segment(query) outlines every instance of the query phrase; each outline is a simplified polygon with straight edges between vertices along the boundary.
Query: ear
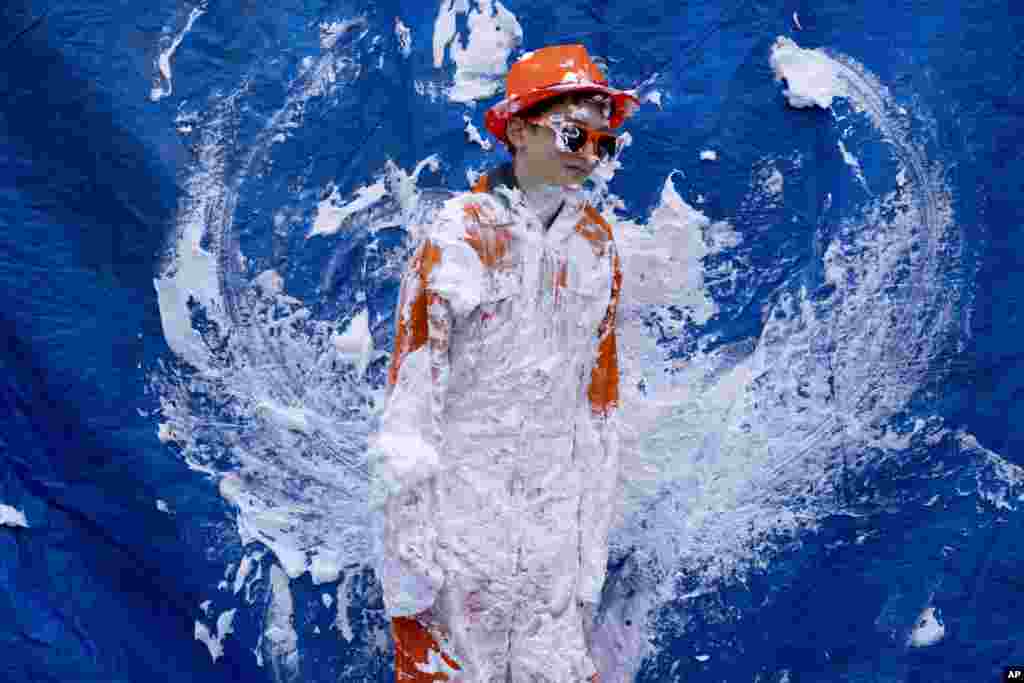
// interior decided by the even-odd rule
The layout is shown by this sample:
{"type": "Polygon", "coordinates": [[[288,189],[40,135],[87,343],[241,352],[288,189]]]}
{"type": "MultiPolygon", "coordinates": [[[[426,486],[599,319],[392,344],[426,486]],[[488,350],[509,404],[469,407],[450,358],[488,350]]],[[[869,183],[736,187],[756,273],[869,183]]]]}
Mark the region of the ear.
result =
{"type": "Polygon", "coordinates": [[[519,149],[525,146],[525,142],[526,126],[522,119],[518,117],[513,117],[507,122],[506,135],[514,148],[519,149]]]}

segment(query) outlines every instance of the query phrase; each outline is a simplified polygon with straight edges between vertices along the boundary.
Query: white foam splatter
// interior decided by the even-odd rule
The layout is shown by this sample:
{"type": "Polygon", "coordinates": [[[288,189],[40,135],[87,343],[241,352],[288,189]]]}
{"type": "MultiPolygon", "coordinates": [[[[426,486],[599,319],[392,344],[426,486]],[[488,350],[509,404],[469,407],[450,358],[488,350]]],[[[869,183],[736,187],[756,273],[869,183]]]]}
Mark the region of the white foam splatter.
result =
{"type": "MultiPolygon", "coordinates": [[[[692,568],[710,582],[755,561],[772,546],[758,534],[783,533],[813,524],[818,513],[812,501],[796,507],[779,490],[825,488],[834,445],[862,445],[872,432],[861,424],[891,414],[918,385],[951,313],[935,303],[942,267],[957,255],[949,240],[950,215],[939,169],[932,169],[893,117],[885,91],[858,67],[823,53],[807,59],[830,59],[843,94],[869,116],[902,163],[896,182],[901,192],[884,195],[837,231],[826,255],[828,278],[837,288],[832,310],[820,311],[805,291],[789,291],[764,309],[767,319],[760,339],[670,360],[645,321],[656,317],[671,340],[688,335],[687,325],[671,316],[670,303],[697,325],[710,322],[718,311],[712,287],[730,276],[730,250],[742,242],[729,221],[714,220],[684,203],[670,175],[646,224],[620,221],[616,231],[625,266],[621,347],[623,410],[633,433],[625,436],[636,476],[625,483],[627,501],[616,537],[619,547],[636,546],[661,568],[692,568]],[[912,243],[922,248],[907,288],[917,298],[888,298],[889,277],[912,243]],[[906,208],[910,215],[886,224],[892,207],[906,208]],[[935,319],[904,314],[909,310],[940,311],[935,319]],[[712,254],[724,257],[718,272],[705,263],[712,254]],[[839,349],[826,350],[821,343],[842,338],[839,349]],[[885,229],[864,235],[867,222],[885,229]],[[653,239],[664,230],[665,244],[653,239]]],[[[338,556],[361,562],[368,554],[359,542],[366,526],[359,501],[364,501],[364,424],[335,410],[338,395],[354,394],[372,404],[372,393],[358,382],[324,383],[324,358],[337,358],[329,342],[337,326],[324,325],[317,334],[268,344],[260,329],[235,328],[231,351],[246,360],[235,368],[219,362],[188,319],[188,297],[197,300],[212,319],[231,329],[231,305],[267,319],[280,308],[295,322],[308,322],[302,301],[286,296],[282,278],[274,272],[232,299],[222,292],[218,266],[234,259],[227,247],[237,197],[232,194],[245,175],[225,178],[219,155],[231,144],[230,128],[210,126],[200,141],[195,193],[181,207],[173,267],[163,277],[179,290],[167,311],[161,298],[161,313],[172,349],[191,353],[199,372],[187,389],[206,398],[230,397],[237,412],[220,422],[189,407],[188,392],[163,394],[165,433],[183,445],[187,462],[214,472],[216,464],[196,446],[204,428],[211,428],[243,471],[222,481],[222,495],[238,507],[241,538],[266,543],[283,563],[274,580],[274,601],[287,590],[287,577],[309,570],[320,580],[336,570],[316,568],[309,549],[339,548],[338,556]],[[231,433],[253,422],[265,431],[243,444],[231,433]],[[203,223],[190,233],[190,221],[227,215],[227,224],[203,223]],[[209,229],[210,252],[194,249],[209,229]],[[190,267],[197,280],[174,275],[190,267]],[[260,460],[270,450],[281,462],[260,460]],[[331,352],[323,357],[310,349],[327,347],[331,352]],[[324,494],[342,490],[347,501],[324,494]]],[[[612,620],[602,632],[621,667],[637,666],[645,632],[612,620]]],[[[369,212],[391,198],[411,212],[419,201],[415,172],[384,181],[388,192],[363,210],[369,212]]],[[[624,598],[618,614],[645,614],[671,593],[624,598]]],[[[339,586],[337,629],[351,641],[346,592],[339,586]]],[[[996,508],[1013,503],[1014,488],[984,487],[996,508]]],[[[273,125],[302,118],[281,112],[273,125]]],[[[376,218],[352,227],[369,230],[376,218]]],[[[469,4],[451,0],[449,9],[469,4]]]]}
{"type": "Polygon", "coordinates": [[[364,308],[350,320],[344,332],[333,337],[332,342],[338,353],[339,358],[356,366],[361,376],[374,355],[373,340],[369,327],[369,312],[364,308]]]}
{"type": "Polygon", "coordinates": [[[660,109],[662,108],[662,93],[656,90],[652,90],[644,96],[643,101],[650,102],[654,104],[660,109]]]}
{"type": "Polygon", "coordinates": [[[663,95],[660,91],[652,89],[660,76],[660,72],[654,72],[642,82],[631,88],[624,91],[636,97],[642,102],[651,102],[660,108],[662,107],[662,99],[663,95]]]}
{"type": "Polygon", "coordinates": [[[433,81],[426,81],[418,79],[414,81],[414,90],[419,95],[427,98],[432,102],[436,102],[442,98],[446,98],[451,88],[433,81]]]}
{"type": "MultiPolygon", "coordinates": [[[[229,336],[235,361],[227,365],[185,321],[179,335],[188,340],[187,328],[198,340],[194,345],[171,344],[191,353],[200,372],[185,385],[172,377],[161,381],[162,409],[167,421],[164,432],[175,437],[189,466],[220,477],[220,494],[238,510],[238,530],[244,545],[257,540],[272,550],[289,576],[295,577],[309,569],[317,582],[331,581],[343,564],[365,560],[369,541],[365,509],[350,502],[365,497],[366,484],[360,442],[370,430],[375,391],[361,383],[361,377],[324,370],[337,360],[354,361],[360,369],[374,357],[367,314],[357,318],[338,340],[334,324],[311,320],[308,307],[284,292],[283,278],[271,269],[258,275],[236,304],[264,323],[229,336]],[[244,396],[243,403],[233,399],[235,415],[212,419],[189,404],[192,392],[221,394],[226,388],[229,396],[244,396]],[[219,456],[199,445],[203,432],[212,427],[218,431],[217,441],[223,443],[239,471],[223,472],[223,466],[213,466],[219,456]],[[278,352],[290,358],[285,367],[308,377],[295,381],[282,372],[278,352]],[[299,324],[312,326],[312,337],[306,332],[299,324]],[[244,442],[237,437],[240,432],[248,435],[244,442]]],[[[414,233],[420,223],[418,177],[427,168],[437,169],[439,161],[434,155],[420,162],[410,174],[389,162],[384,174],[389,196],[398,212],[381,219],[380,225],[402,225],[414,233]]],[[[173,320],[174,308],[161,308],[165,319],[173,320]]],[[[223,334],[232,328],[228,319],[221,317],[223,334]]]]}
{"type": "Polygon", "coordinates": [[[307,554],[294,546],[289,532],[294,533],[293,510],[276,506],[273,501],[263,500],[252,493],[239,476],[229,473],[221,477],[219,489],[220,495],[238,510],[237,521],[239,534],[243,545],[258,541],[269,547],[290,577],[296,577],[307,571],[307,554]]]}
{"type": "Polygon", "coordinates": [[[333,48],[341,36],[345,35],[349,31],[354,28],[367,29],[367,21],[365,17],[356,17],[339,21],[321,22],[319,26],[320,34],[320,42],[322,50],[329,50],[333,48]]]}
{"type": "Polygon", "coordinates": [[[927,607],[918,618],[908,640],[908,646],[917,648],[930,646],[942,640],[945,634],[945,625],[937,618],[934,607],[927,607]]]}
{"type": "Polygon", "coordinates": [[[761,173],[761,189],[765,194],[776,198],[782,195],[784,184],[784,179],[782,173],[773,165],[761,173]]]}
{"type": "MultiPolygon", "coordinates": [[[[212,131],[204,131],[197,149],[198,161],[193,173],[185,182],[185,199],[180,201],[173,255],[160,278],[154,280],[165,340],[176,355],[195,367],[206,367],[208,351],[191,321],[191,304],[203,307],[207,316],[219,324],[224,324],[215,255],[202,246],[207,228],[206,216],[215,211],[220,198],[218,189],[223,187],[225,167],[224,151],[219,134],[212,131]]],[[[231,112],[236,107],[240,91],[222,99],[222,107],[231,112]]],[[[166,429],[161,428],[161,440],[175,440],[173,425],[166,429]]]]}
{"type": "Polygon", "coordinates": [[[395,17],[395,34],[399,46],[399,50],[403,57],[407,58],[410,56],[412,48],[412,36],[411,29],[403,23],[399,17],[395,17]]]}
{"type": "Polygon", "coordinates": [[[770,59],[770,64],[775,73],[776,80],[785,80],[788,87],[783,93],[792,107],[799,108],[818,106],[825,109],[830,108],[833,98],[844,95],[846,91],[838,76],[837,63],[821,50],[811,50],[800,48],[793,40],[779,35],[773,46],[770,59]]]}
{"type": "Polygon", "coordinates": [[[162,423],[158,423],[157,430],[157,438],[163,443],[170,443],[176,441],[177,437],[171,424],[169,423],[166,422],[162,423]]]}
{"type": "Polygon", "coordinates": [[[433,63],[435,68],[440,68],[444,65],[445,54],[450,44],[457,37],[456,28],[457,15],[469,12],[469,0],[442,0],[438,15],[435,20],[433,38],[433,63]]]}
{"type": "Polygon", "coordinates": [[[466,137],[469,142],[478,144],[484,151],[489,151],[493,149],[493,145],[491,141],[483,139],[479,131],[472,122],[471,118],[468,114],[464,114],[463,119],[466,124],[465,129],[466,137]]]}
{"type": "Polygon", "coordinates": [[[233,593],[238,594],[244,586],[246,590],[245,600],[251,604],[253,599],[252,592],[252,587],[262,578],[262,566],[261,561],[264,557],[266,552],[260,549],[256,549],[247,553],[242,559],[234,578],[233,593]]]}
{"type": "MultiPolygon", "coordinates": [[[[271,147],[303,123],[307,102],[313,97],[338,96],[359,73],[357,49],[368,24],[363,17],[325,25],[325,54],[306,58],[296,77],[286,86],[287,100],[269,118],[251,146],[235,157],[240,99],[248,93],[250,80],[230,95],[218,97],[201,125],[195,125],[197,158],[188,177],[160,277],[155,282],[165,338],[180,364],[161,365],[149,378],[160,397],[163,420],[159,427],[160,440],[176,442],[188,467],[219,478],[221,494],[238,509],[238,527],[243,542],[261,541],[275,553],[289,576],[311,570],[321,582],[337,571],[337,563],[324,563],[332,550],[354,563],[367,556],[366,511],[350,501],[365,498],[366,482],[360,454],[372,420],[376,391],[348,373],[332,372],[331,364],[339,358],[330,340],[337,327],[330,321],[313,320],[303,302],[285,293],[281,275],[269,270],[239,289],[220,289],[224,278],[245,281],[247,274],[234,271],[246,263],[232,237],[240,188],[255,174],[265,173],[271,147]],[[259,325],[242,324],[241,318],[261,321],[259,325]],[[206,319],[201,327],[194,315],[206,319]]],[[[390,163],[385,173],[389,195],[400,211],[417,204],[416,178],[424,168],[438,169],[438,157],[427,157],[411,175],[390,163]]],[[[401,214],[385,220],[389,225],[416,224],[416,216],[401,214]]],[[[275,231],[285,231],[292,222],[275,219],[275,231]]]]}
{"type": "Polygon", "coordinates": [[[960,431],[955,436],[962,457],[969,457],[973,470],[972,474],[975,481],[974,491],[964,491],[965,494],[972,493],[988,503],[996,510],[1016,511],[1019,503],[1024,501],[1024,468],[1014,464],[992,451],[981,446],[974,435],[960,431]]]}
{"type": "Polygon", "coordinates": [[[851,153],[847,149],[842,140],[838,140],[837,143],[845,163],[852,168],[856,177],[864,189],[870,193],[868,186],[858,159],[851,153]]]}
{"type": "Polygon", "coordinates": [[[418,193],[416,186],[423,171],[429,168],[436,173],[441,160],[434,154],[417,163],[412,172],[408,173],[389,160],[375,182],[356,189],[356,197],[339,206],[337,204],[341,198],[335,185],[329,184],[330,192],[328,197],[319,203],[313,226],[307,235],[307,239],[316,235],[331,235],[337,233],[349,218],[379,204],[385,197],[394,196],[406,212],[396,223],[393,216],[382,222],[373,223],[368,226],[371,231],[401,224],[409,218],[408,212],[416,210],[418,193]]]}
{"type": "Polygon", "coordinates": [[[334,581],[340,575],[343,565],[348,561],[339,550],[332,548],[321,548],[312,556],[309,569],[313,585],[317,586],[334,581]]]}
{"type": "Polygon", "coordinates": [[[339,231],[344,221],[350,216],[364,210],[380,201],[387,193],[387,187],[382,179],[370,185],[361,187],[356,190],[356,197],[348,202],[338,206],[337,203],[340,199],[337,187],[331,184],[329,196],[319,203],[313,225],[307,235],[307,239],[319,235],[331,235],[339,231]]]}
{"type": "Polygon", "coordinates": [[[497,93],[502,85],[501,77],[507,72],[509,55],[521,44],[523,37],[522,28],[514,15],[498,0],[476,0],[472,11],[468,0],[442,0],[438,16],[435,21],[433,42],[435,68],[442,68],[446,50],[456,67],[453,86],[446,96],[453,102],[469,102],[490,97],[497,93]],[[456,30],[456,16],[468,12],[469,43],[464,44],[461,33],[456,30]]]}
{"type": "Polygon", "coordinates": [[[718,159],[718,153],[714,150],[703,150],[700,154],[700,159],[705,160],[714,161],[718,159]]]}
{"type": "Polygon", "coordinates": [[[298,649],[298,636],[295,630],[294,613],[294,601],[290,589],[288,578],[278,565],[274,564],[270,570],[270,585],[271,595],[266,612],[261,651],[269,662],[277,681],[294,680],[299,673],[300,656],[298,649]]]}
{"type": "MultiPolygon", "coordinates": [[[[224,612],[218,617],[215,628],[212,632],[208,626],[197,620],[195,624],[194,639],[203,642],[207,647],[213,661],[216,662],[223,654],[223,640],[228,634],[233,633],[233,620],[237,609],[232,609],[224,612]]],[[[208,612],[207,607],[203,610],[208,612]]],[[[207,600],[206,607],[209,605],[207,600]]]]}
{"type": "Polygon", "coordinates": [[[703,323],[712,317],[717,309],[704,288],[704,273],[702,261],[711,251],[705,241],[705,234],[711,227],[711,220],[683,200],[676,189],[671,173],[663,184],[659,203],[644,226],[627,220],[617,220],[619,228],[616,234],[622,257],[624,277],[622,299],[625,306],[657,303],[663,306],[674,305],[686,310],[694,322],[703,323]]]}
{"type": "MultiPolygon", "coordinates": [[[[624,259],[623,314],[620,348],[622,443],[624,502],[621,520],[613,532],[613,547],[635,559],[637,572],[620,580],[633,588],[612,601],[597,634],[610,654],[601,665],[602,678],[629,680],[648,651],[644,614],[673,598],[680,568],[693,577],[699,593],[769,561],[780,540],[816,526],[820,518],[836,509],[832,473],[848,465],[834,462],[846,452],[871,453],[907,446],[908,438],[875,428],[897,413],[930,376],[929,359],[938,357],[950,335],[960,331],[963,294],[948,288],[946,273],[959,267],[960,245],[941,166],[928,162],[885,88],[851,58],[801,50],[787,39],[779,39],[771,57],[777,76],[788,75],[787,97],[797,106],[829,106],[840,96],[871,123],[900,163],[890,192],[869,199],[844,219],[825,255],[826,280],[835,287],[826,306],[814,301],[805,288],[791,287],[764,309],[760,338],[702,351],[702,336],[684,359],[674,362],[654,340],[660,335],[682,342],[692,338],[686,327],[657,309],[656,288],[645,282],[652,267],[629,266],[632,244],[644,230],[656,233],[657,217],[653,213],[646,225],[624,224],[615,232],[624,259]],[[893,273],[905,272],[907,262],[914,265],[899,289],[892,286],[893,273]],[[646,294],[634,302],[629,292],[646,294]]],[[[1016,473],[997,458],[975,454],[977,495],[997,509],[1015,505],[1021,493],[1016,473]]],[[[713,316],[712,284],[722,281],[705,275],[677,283],[695,310],[713,316]]],[[[771,172],[750,187],[751,195],[763,195],[774,185],[771,172]]],[[[702,266],[698,255],[681,272],[702,266]]],[[[723,245],[727,271],[731,251],[723,245]]]]}
{"type": "Polygon", "coordinates": [[[0,504],[0,526],[27,528],[29,527],[24,512],[6,504],[0,504]]]}
{"type": "Polygon", "coordinates": [[[184,38],[191,30],[196,20],[206,12],[207,4],[205,0],[191,11],[185,25],[179,33],[172,38],[167,46],[158,55],[155,66],[158,73],[154,76],[154,82],[149,96],[151,101],[156,102],[172,94],[172,83],[171,60],[184,38]]]}
{"type": "Polygon", "coordinates": [[[184,135],[190,134],[194,130],[194,126],[199,122],[199,113],[196,111],[183,110],[184,102],[179,107],[179,111],[175,118],[176,129],[180,133],[184,135]]]}
{"type": "Polygon", "coordinates": [[[355,576],[355,571],[346,573],[342,582],[338,584],[337,593],[337,607],[336,618],[333,627],[337,629],[346,642],[352,642],[354,635],[348,613],[351,601],[352,583],[355,576]]]}
{"type": "Polygon", "coordinates": [[[474,187],[486,170],[467,168],[465,172],[466,181],[469,187],[474,187]]]}

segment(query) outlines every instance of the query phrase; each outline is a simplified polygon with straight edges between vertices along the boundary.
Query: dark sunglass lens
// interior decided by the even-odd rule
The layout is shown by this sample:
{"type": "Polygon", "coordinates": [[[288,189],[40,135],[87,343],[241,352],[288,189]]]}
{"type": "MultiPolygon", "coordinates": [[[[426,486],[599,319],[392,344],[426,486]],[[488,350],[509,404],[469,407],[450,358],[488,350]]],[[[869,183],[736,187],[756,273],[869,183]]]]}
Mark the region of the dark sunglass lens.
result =
{"type": "Polygon", "coordinates": [[[587,137],[579,127],[571,125],[564,125],[562,131],[566,146],[571,152],[577,152],[583,148],[587,141],[587,137]]]}

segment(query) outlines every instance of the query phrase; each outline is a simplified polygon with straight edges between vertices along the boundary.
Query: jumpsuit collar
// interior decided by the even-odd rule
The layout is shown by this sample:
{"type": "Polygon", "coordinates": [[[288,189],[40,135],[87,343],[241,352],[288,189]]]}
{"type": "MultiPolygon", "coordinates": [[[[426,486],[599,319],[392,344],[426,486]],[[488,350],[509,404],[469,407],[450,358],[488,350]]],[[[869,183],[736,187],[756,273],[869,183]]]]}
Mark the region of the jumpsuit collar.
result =
{"type": "MultiPolygon", "coordinates": [[[[571,190],[562,190],[562,200],[553,211],[544,211],[542,207],[538,207],[538,195],[534,193],[533,201],[523,192],[528,207],[536,213],[546,235],[557,240],[565,237],[575,226],[575,215],[581,207],[577,191],[571,190]],[[571,223],[566,231],[566,218],[571,223]],[[559,229],[553,231],[557,224],[559,229]]],[[[496,168],[488,174],[491,188],[496,189],[504,185],[510,189],[517,189],[522,190],[514,171],[513,163],[508,162],[496,168]]],[[[544,199],[541,193],[541,201],[544,199]]]]}

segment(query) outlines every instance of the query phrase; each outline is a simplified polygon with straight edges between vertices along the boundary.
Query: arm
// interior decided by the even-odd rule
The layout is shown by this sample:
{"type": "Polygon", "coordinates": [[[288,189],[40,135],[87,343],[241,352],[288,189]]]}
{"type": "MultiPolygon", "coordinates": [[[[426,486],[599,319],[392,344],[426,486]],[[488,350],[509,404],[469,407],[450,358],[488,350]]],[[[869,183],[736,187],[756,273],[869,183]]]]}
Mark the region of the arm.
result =
{"type": "Polygon", "coordinates": [[[577,595],[580,602],[594,604],[599,602],[605,579],[608,556],[608,537],[617,501],[619,468],[618,437],[612,416],[606,415],[596,416],[592,417],[592,438],[588,440],[583,458],[586,475],[580,515],[580,572],[577,595]]]}
{"type": "Polygon", "coordinates": [[[617,343],[615,331],[622,276],[618,256],[613,242],[610,242],[609,257],[612,263],[611,297],[606,315],[599,329],[597,351],[588,392],[590,407],[590,420],[582,427],[587,436],[580,445],[585,481],[580,513],[580,574],[577,593],[580,602],[591,606],[598,602],[605,578],[608,554],[608,538],[617,499],[619,468],[618,435],[615,423],[615,410],[618,404],[618,382],[617,343]]]}
{"type": "MultiPolygon", "coordinates": [[[[435,558],[436,536],[435,519],[437,507],[433,476],[405,486],[387,497],[384,507],[384,553],[381,579],[387,611],[390,616],[407,616],[420,613],[432,607],[445,576],[435,558]]],[[[403,278],[398,307],[398,327],[390,377],[392,388],[398,381],[402,363],[411,352],[425,352],[429,358],[429,372],[412,372],[414,363],[402,377],[412,377],[417,386],[411,388],[414,393],[427,391],[425,384],[430,383],[430,423],[418,425],[422,439],[440,452],[443,444],[442,422],[448,373],[448,343],[451,327],[450,306],[426,289],[430,270],[440,259],[440,252],[428,242],[416,254],[403,278]]]]}
{"type": "Polygon", "coordinates": [[[431,375],[431,439],[439,453],[443,451],[444,439],[443,423],[450,375],[450,361],[449,352],[453,315],[452,308],[448,301],[431,291],[428,295],[428,341],[431,375]]]}

